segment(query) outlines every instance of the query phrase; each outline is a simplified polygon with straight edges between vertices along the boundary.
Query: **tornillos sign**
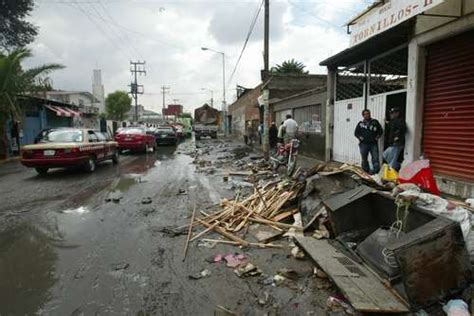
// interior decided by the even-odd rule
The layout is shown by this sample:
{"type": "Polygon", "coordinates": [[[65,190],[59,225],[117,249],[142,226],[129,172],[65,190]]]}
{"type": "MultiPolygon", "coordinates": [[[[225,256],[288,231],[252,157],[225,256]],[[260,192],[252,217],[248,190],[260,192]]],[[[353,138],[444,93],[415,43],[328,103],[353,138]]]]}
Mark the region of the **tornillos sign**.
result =
{"type": "Polygon", "coordinates": [[[358,19],[351,24],[351,33],[350,46],[356,45],[401,23],[404,21],[436,6],[443,2],[445,0],[392,0],[387,2],[383,5],[375,8],[358,19]]]}

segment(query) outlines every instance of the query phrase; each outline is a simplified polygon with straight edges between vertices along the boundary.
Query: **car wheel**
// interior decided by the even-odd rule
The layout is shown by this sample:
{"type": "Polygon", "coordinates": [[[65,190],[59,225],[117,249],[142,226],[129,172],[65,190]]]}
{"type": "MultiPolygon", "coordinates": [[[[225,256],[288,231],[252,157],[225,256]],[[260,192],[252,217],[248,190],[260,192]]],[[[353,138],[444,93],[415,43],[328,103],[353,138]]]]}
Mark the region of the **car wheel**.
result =
{"type": "Polygon", "coordinates": [[[87,161],[85,166],[85,170],[88,172],[94,172],[96,168],[96,158],[91,156],[87,161]]]}
{"type": "Polygon", "coordinates": [[[43,175],[47,174],[49,168],[42,168],[38,167],[40,168],[35,168],[36,172],[41,175],[43,175]]]}
{"type": "Polygon", "coordinates": [[[113,154],[112,159],[113,164],[118,164],[119,160],[119,153],[116,149],[113,154]]]}

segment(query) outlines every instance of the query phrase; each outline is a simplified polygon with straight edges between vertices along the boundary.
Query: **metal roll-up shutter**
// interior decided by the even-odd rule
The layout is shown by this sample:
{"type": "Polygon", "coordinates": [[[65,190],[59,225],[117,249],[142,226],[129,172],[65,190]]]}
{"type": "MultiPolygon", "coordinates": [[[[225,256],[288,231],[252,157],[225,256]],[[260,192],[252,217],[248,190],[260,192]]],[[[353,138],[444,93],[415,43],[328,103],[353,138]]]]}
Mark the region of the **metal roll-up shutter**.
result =
{"type": "Polygon", "coordinates": [[[423,148],[424,154],[431,162],[435,174],[448,176],[473,181],[474,177],[474,54],[474,30],[448,39],[427,47],[425,94],[423,131],[423,148]]]}

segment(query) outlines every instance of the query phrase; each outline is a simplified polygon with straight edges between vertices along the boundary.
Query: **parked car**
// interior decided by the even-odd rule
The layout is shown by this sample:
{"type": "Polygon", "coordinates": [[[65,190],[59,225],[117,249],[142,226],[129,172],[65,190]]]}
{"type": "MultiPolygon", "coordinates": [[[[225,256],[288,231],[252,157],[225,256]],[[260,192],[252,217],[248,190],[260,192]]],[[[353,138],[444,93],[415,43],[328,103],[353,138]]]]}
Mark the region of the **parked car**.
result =
{"type": "Polygon", "coordinates": [[[37,144],[23,146],[21,163],[25,166],[35,168],[39,174],[46,174],[50,168],[59,168],[82,167],[89,172],[95,171],[97,163],[106,160],[112,160],[115,165],[119,162],[118,145],[108,134],[86,129],[68,128],[52,128],[44,132],[38,140],[37,144]]]}
{"type": "Polygon", "coordinates": [[[185,139],[184,138],[184,134],[183,127],[180,125],[175,125],[171,126],[173,127],[179,140],[185,139]]]}
{"type": "Polygon", "coordinates": [[[155,136],[156,144],[158,145],[162,144],[175,145],[178,143],[178,138],[177,134],[175,130],[172,126],[161,126],[156,128],[155,132],[155,136]]]}
{"type": "Polygon", "coordinates": [[[146,127],[128,127],[126,128],[122,128],[118,130],[115,135],[115,140],[118,144],[120,152],[126,150],[148,152],[152,151],[156,148],[155,137],[153,133],[147,131],[146,127]]]}

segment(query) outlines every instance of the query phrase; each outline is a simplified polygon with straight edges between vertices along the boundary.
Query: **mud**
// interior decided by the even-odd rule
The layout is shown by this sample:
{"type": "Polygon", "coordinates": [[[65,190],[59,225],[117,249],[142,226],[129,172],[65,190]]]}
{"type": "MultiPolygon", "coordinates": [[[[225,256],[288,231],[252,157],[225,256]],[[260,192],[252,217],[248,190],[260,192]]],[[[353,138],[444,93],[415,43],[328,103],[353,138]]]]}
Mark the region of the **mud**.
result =
{"type": "MultiPolygon", "coordinates": [[[[320,315],[325,313],[326,298],[335,291],[327,280],[313,277],[313,263],[308,260],[298,260],[292,257],[289,249],[240,249],[232,246],[219,244],[211,248],[198,246],[197,242],[191,243],[186,259],[183,263],[186,227],[194,207],[204,210],[214,207],[222,198],[233,198],[236,192],[223,183],[222,175],[235,163],[234,152],[246,160],[250,155],[259,156],[248,149],[236,149],[242,145],[217,139],[200,141],[198,147],[190,139],[176,147],[160,147],[157,152],[145,155],[124,155],[119,166],[103,163],[94,174],[59,170],[42,177],[37,176],[34,171],[13,163],[0,167],[0,194],[2,202],[0,215],[0,315],[213,315],[216,310],[226,309],[241,315],[260,315],[267,313],[278,315],[320,315]],[[243,253],[252,264],[262,271],[261,275],[239,277],[225,264],[207,262],[216,254],[243,253]],[[198,150],[201,158],[212,162],[223,156],[221,167],[215,167],[215,174],[198,173],[194,162],[198,150]],[[294,271],[295,279],[287,279],[280,285],[264,281],[283,270],[294,271]],[[197,280],[190,280],[189,276],[198,274],[206,268],[211,274],[197,280]],[[151,203],[141,204],[145,198],[151,203]]],[[[218,238],[210,233],[209,238],[218,238]]]]}

